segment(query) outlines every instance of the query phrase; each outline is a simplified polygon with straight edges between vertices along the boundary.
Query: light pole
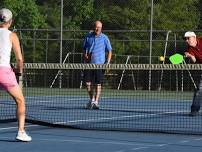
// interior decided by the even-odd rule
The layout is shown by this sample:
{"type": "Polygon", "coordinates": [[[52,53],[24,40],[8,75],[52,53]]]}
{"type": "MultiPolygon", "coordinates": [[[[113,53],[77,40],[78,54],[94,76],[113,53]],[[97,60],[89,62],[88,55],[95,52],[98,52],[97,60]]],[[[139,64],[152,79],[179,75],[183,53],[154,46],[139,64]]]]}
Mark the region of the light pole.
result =
{"type": "MultiPolygon", "coordinates": [[[[150,50],[149,48],[150,53],[149,58],[149,63],[151,66],[152,62],[152,48],[153,34],[153,0],[151,0],[151,6],[150,21],[150,48],[149,46],[150,50]]],[[[151,73],[151,69],[149,69],[149,88],[147,89],[151,90],[151,78],[152,80],[151,75],[152,77],[151,73]]]]}
{"type": "MultiPolygon", "coordinates": [[[[62,63],[63,49],[63,0],[61,0],[61,12],[60,10],[61,13],[60,18],[61,16],[60,30],[60,61],[59,61],[61,65],[62,63]]],[[[63,87],[62,86],[62,71],[60,71],[59,82],[59,88],[63,87]]]]}

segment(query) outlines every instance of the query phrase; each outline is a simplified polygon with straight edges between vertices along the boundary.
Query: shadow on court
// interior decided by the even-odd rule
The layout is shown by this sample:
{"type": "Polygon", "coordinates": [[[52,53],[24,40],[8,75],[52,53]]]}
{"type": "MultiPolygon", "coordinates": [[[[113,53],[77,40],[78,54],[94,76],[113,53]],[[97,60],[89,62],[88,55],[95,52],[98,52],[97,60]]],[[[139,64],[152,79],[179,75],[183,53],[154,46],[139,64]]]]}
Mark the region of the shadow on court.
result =
{"type": "Polygon", "coordinates": [[[33,141],[29,142],[19,142],[15,141],[15,137],[17,130],[17,123],[2,123],[0,130],[0,151],[3,152],[17,151],[22,152],[68,152],[107,152],[132,152],[136,151],[145,152],[181,152],[179,151],[188,152],[202,152],[202,147],[201,143],[202,141],[202,137],[200,136],[187,135],[147,133],[130,132],[108,131],[85,130],[73,129],[61,128],[57,128],[27,124],[26,128],[29,134],[33,137],[33,141]]]}

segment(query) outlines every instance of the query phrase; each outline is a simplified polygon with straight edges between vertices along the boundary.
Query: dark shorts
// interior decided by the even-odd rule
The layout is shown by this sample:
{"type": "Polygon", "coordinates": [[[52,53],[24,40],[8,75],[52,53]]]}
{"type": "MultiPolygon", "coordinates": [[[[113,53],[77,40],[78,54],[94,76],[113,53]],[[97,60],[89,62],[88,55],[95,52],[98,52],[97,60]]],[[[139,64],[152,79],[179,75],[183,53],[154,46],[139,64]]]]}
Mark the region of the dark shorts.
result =
{"type": "Polygon", "coordinates": [[[84,70],[84,81],[87,82],[92,82],[94,84],[102,84],[103,78],[103,70],[101,69],[98,69],[94,70],[84,70]]]}

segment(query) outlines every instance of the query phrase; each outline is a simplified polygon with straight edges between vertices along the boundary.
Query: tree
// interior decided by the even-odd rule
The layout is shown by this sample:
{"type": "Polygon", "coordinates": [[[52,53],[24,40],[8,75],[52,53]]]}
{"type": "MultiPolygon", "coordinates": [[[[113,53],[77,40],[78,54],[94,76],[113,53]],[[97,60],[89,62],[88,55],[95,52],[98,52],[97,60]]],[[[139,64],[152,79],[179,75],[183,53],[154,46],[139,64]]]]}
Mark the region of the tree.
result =
{"type": "Polygon", "coordinates": [[[1,7],[5,7],[11,9],[13,13],[14,19],[14,23],[17,29],[18,28],[31,28],[35,29],[40,28],[46,28],[47,26],[45,16],[41,15],[39,11],[38,7],[35,2],[34,0],[2,0],[1,7]]]}
{"type": "MultiPolygon", "coordinates": [[[[74,27],[79,27],[79,29],[86,28],[86,25],[89,26],[89,22],[91,22],[94,14],[94,8],[93,1],[95,0],[71,0],[67,2],[66,1],[65,9],[66,7],[65,15],[66,19],[73,23],[76,26],[74,27]]],[[[67,28],[69,27],[67,26],[66,26],[67,28]]]]}
{"type": "Polygon", "coordinates": [[[202,0],[199,0],[198,4],[197,5],[198,10],[200,14],[200,19],[199,17],[200,23],[199,21],[198,29],[202,29],[202,0]]]}
{"type": "Polygon", "coordinates": [[[170,0],[166,1],[162,0],[157,0],[155,1],[154,10],[154,27],[155,29],[166,30],[174,30],[178,29],[182,30],[191,29],[195,29],[198,27],[200,19],[200,14],[198,10],[197,5],[199,1],[197,0],[188,0],[184,1],[180,0],[170,0]]]}
{"type": "MultiPolygon", "coordinates": [[[[134,41],[137,40],[149,40],[150,21],[151,5],[151,1],[147,0],[110,0],[112,1],[104,0],[96,0],[95,11],[98,12],[93,14],[99,14],[99,18],[104,21],[104,25],[105,29],[126,30],[148,30],[148,33],[140,32],[135,34],[129,33],[125,33],[115,34],[110,38],[115,39],[121,39],[125,41],[124,45],[125,47],[124,49],[117,44],[117,41],[114,49],[119,53],[124,54],[148,55],[149,49],[149,42],[134,41]]],[[[179,30],[188,29],[197,29],[198,25],[199,25],[200,15],[198,11],[197,6],[198,0],[188,0],[184,1],[180,0],[154,0],[153,30],[174,30],[181,29],[179,30]]],[[[159,42],[153,44],[153,55],[157,55],[162,54],[162,49],[163,51],[164,44],[159,42]]],[[[166,36],[165,32],[154,36],[159,39],[164,40],[166,36]]]]}
{"type": "Polygon", "coordinates": [[[36,3],[37,4],[39,9],[42,15],[43,13],[46,18],[45,17],[45,21],[47,24],[47,28],[49,29],[58,28],[59,30],[60,26],[60,22],[61,16],[60,18],[61,12],[61,3],[60,1],[50,0],[37,0],[36,3]]]}
{"type": "MultiPolygon", "coordinates": [[[[9,9],[12,11],[13,15],[13,24],[16,29],[31,29],[46,28],[47,26],[46,21],[46,17],[40,13],[38,7],[35,2],[35,0],[2,0],[0,7],[4,7],[9,9]]],[[[30,39],[33,37],[34,33],[35,32],[26,32],[28,31],[19,33],[18,34],[21,40],[22,39],[24,40],[22,41],[21,41],[23,53],[25,57],[25,62],[30,62],[41,61],[43,57],[44,52],[45,54],[44,50],[41,50],[42,44],[40,44],[40,42],[36,45],[35,46],[33,50],[33,42],[32,44],[29,40],[30,39]],[[38,50],[36,51],[32,51],[34,50],[38,50]]]]}
{"type": "MultiPolygon", "coordinates": [[[[72,39],[81,40],[84,36],[83,31],[79,32],[72,32],[72,31],[83,30],[90,30],[91,24],[96,20],[101,20],[103,23],[103,30],[115,30],[120,32],[107,33],[107,34],[112,42],[114,53],[123,54],[148,55],[149,49],[149,41],[151,4],[151,0],[64,0],[63,17],[63,30],[72,30],[69,32],[64,32],[62,37],[70,41],[64,43],[68,45],[68,49],[63,49],[66,51],[72,51],[72,47],[75,50],[81,50],[81,42],[72,43],[72,39]],[[121,32],[121,30],[127,30],[130,32],[121,32]],[[132,32],[138,30],[141,32],[132,32]]],[[[201,6],[201,0],[188,0],[184,1],[180,0],[154,0],[153,30],[161,30],[165,32],[153,33],[153,40],[165,40],[166,36],[166,31],[171,30],[193,30],[201,27],[201,21],[200,19],[202,15],[201,6]]],[[[49,38],[60,39],[60,34],[58,31],[60,30],[61,8],[61,1],[49,0],[2,0],[1,7],[5,6],[11,9],[14,13],[14,20],[16,28],[46,28],[59,30],[56,32],[47,33],[49,38]]],[[[153,55],[162,55],[162,51],[164,48],[164,42],[154,41],[153,44],[153,55]]],[[[31,54],[39,61],[44,52],[42,44],[38,41],[36,47],[37,54],[31,54]]],[[[57,57],[54,53],[58,51],[58,41],[51,46],[51,52],[49,53],[53,62],[57,57]]],[[[27,44],[27,49],[31,49],[31,43],[27,42],[22,42],[27,44]]],[[[22,35],[34,38],[33,37],[34,33],[22,35]]],[[[44,37],[43,33],[37,33],[37,37],[44,37]]],[[[180,33],[176,36],[180,37],[180,33]]],[[[30,53],[26,56],[31,56],[30,53]]]]}

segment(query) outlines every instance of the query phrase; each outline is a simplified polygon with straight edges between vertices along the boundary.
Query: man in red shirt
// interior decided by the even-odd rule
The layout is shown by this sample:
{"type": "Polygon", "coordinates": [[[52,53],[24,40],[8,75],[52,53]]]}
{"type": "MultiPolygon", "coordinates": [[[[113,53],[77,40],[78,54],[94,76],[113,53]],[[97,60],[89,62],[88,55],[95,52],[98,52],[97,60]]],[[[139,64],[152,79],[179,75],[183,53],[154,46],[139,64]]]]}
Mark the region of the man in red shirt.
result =
{"type": "MultiPolygon", "coordinates": [[[[184,38],[188,46],[186,51],[185,52],[185,57],[190,58],[193,63],[202,63],[202,38],[197,38],[195,33],[190,31],[189,31],[185,33],[184,38]]],[[[199,114],[200,106],[202,102],[202,80],[201,78],[200,83],[199,82],[198,86],[194,93],[193,102],[192,101],[190,116],[195,116],[199,114]]]]}

